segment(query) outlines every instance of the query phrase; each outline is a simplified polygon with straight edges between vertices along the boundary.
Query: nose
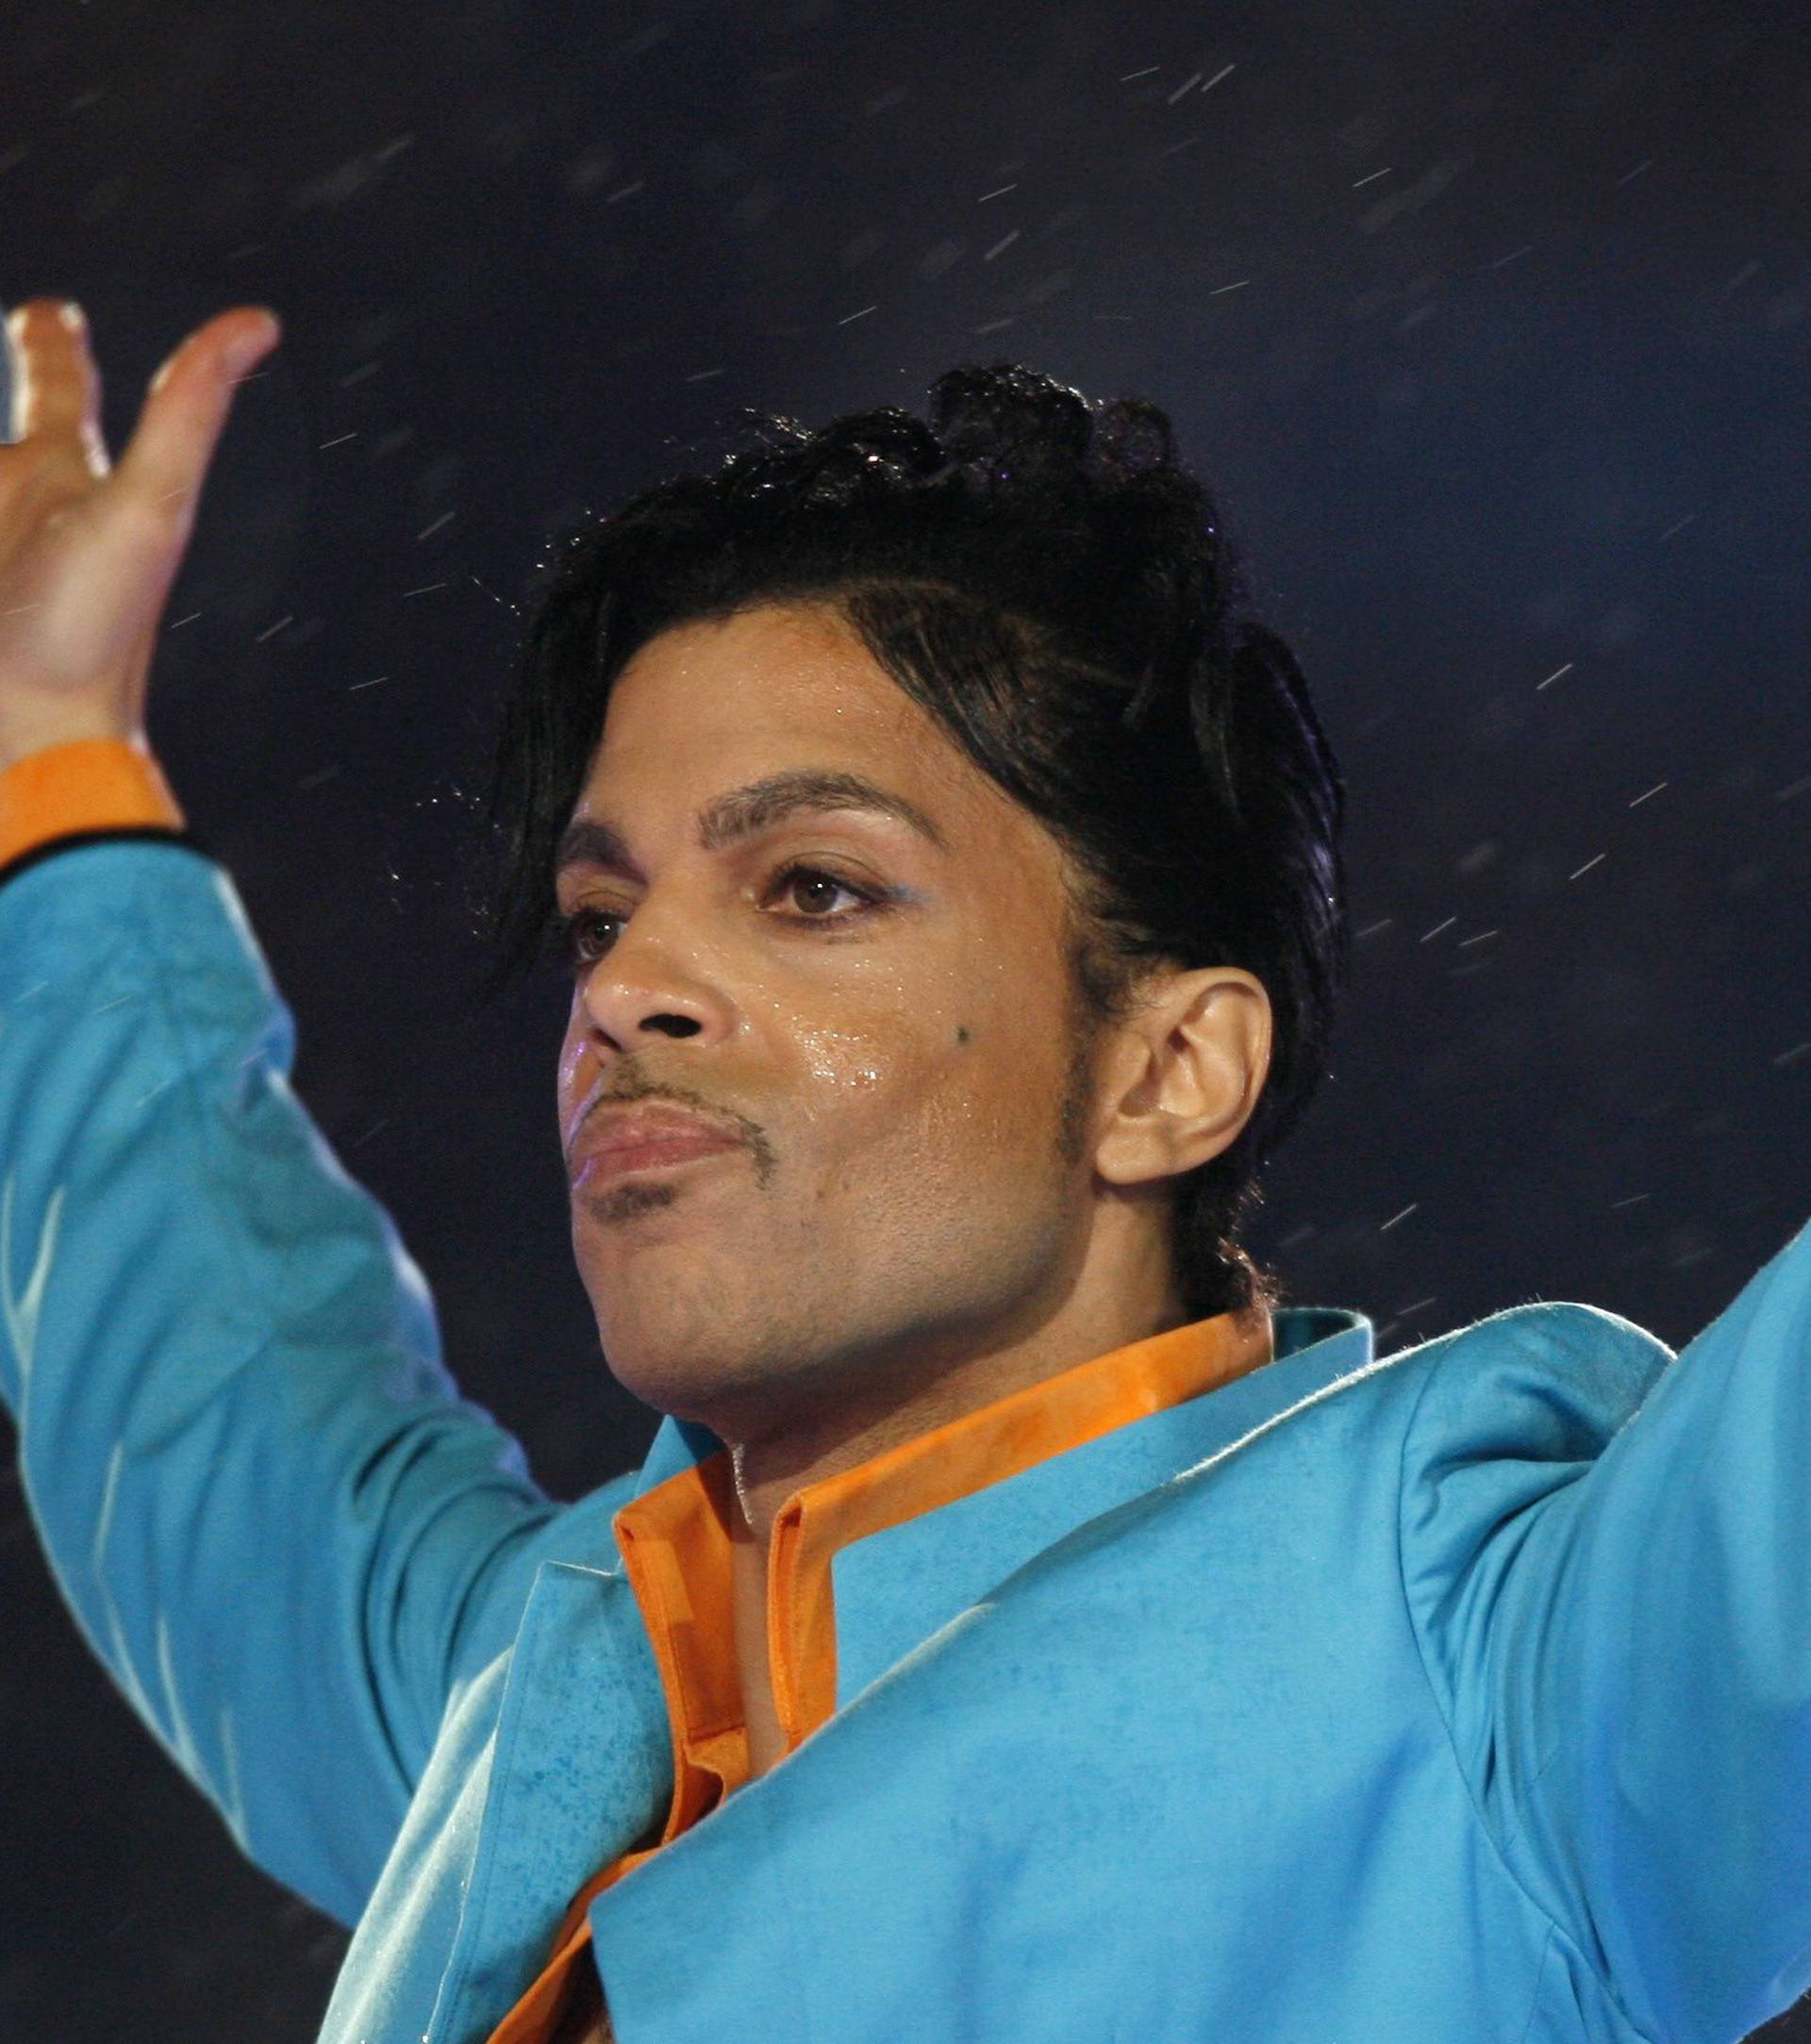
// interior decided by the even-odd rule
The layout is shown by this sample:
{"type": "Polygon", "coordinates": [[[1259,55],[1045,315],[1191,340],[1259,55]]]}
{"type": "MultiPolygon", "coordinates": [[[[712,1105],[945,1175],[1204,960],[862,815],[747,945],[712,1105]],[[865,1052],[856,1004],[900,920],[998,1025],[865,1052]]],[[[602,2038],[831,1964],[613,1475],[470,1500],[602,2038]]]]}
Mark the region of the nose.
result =
{"type": "Polygon", "coordinates": [[[671,923],[663,930],[653,925],[645,902],[582,981],[579,999],[590,1026],[619,1051],[626,1053],[652,1038],[690,1039],[725,1033],[729,1024],[727,1001],[701,969],[697,952],[671,923]]]}

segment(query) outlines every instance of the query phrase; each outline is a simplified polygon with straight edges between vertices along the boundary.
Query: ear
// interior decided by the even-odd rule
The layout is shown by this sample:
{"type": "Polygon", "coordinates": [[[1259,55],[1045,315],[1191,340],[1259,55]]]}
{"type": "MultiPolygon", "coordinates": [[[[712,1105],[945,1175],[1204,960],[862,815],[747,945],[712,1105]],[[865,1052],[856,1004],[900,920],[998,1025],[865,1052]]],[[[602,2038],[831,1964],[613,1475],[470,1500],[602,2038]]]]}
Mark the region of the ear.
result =
{"type": "Polygon", "coordinates": [[[1241,968],[1217,967],[1167,975],[1120,1031],[1107,1064],[1109,1122],[1095,1144],[1095,1169],[1112,1184],[1133,1185],[1188,1172],[1229,1148],[1249,1121],[1269,1075],[1273,1024],[1270,998],[1261,982],[1241,968]]]}

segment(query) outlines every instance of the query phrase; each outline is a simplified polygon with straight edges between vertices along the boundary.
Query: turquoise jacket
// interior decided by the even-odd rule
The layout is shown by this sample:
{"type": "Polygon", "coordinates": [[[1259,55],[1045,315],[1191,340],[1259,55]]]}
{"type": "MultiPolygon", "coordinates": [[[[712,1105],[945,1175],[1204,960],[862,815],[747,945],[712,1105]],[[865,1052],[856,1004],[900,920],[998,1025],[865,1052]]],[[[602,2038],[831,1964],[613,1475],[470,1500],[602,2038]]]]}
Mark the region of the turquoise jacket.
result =
{"type": "MultiPolygon", "coordinates": [[[[1380,1362],[1358,1313],[1285,1309],[1274,1364],[846,1549],[834,1561],[839,1709],[798,1751],[591,1903],[595,1948],[621,2044],[897,2044],[900,2038],[1068,2044],[1530,2044],[1737,2038],[1811,1986],[1811,1231],[1800,1233],[1679,1358],[1629,1321],[1580,1305],[1530,1303],[1380,1362]]],[[[29,1505],[74,1615],[134,1707],[258,1866],[356,1931],[321,2034],[329,2044],[479,2044],[538,1970],[571,1894],[664,1816],[671,1752],[657,1671],[609,1526],[621,1503],[718,1445],[705,1430],[665,1421],[643,1468],[569,1505],[540,1492],[511,1438],[449,1380],[428,1288],[385,1210],[346,1174],[289,1087],[295,1035],[229,876],[192,843],[131,835],[56,846],[0,885],[0,1383],[17,1420],[29,1505]]]]}

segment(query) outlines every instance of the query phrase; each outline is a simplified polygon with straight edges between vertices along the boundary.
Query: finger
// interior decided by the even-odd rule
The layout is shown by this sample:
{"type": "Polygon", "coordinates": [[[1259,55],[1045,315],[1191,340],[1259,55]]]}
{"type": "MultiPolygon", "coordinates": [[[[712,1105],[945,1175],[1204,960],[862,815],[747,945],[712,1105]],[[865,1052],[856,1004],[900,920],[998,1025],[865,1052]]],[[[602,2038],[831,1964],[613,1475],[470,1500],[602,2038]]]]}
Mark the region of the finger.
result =
{"type": "Polygon", "coordinates": [[[238,385],[282,337],[276,315],[263,308],[234,309],[191,334],[153,378],[135,433],[119,464],[116,481],[125,493],[150,505],[191,514],[238,385]]]}
{"type": "Polygon", "coordinates": [[[15,368],[9,433],[15,441],[28,438],[66,442],[93,475],[106,475],[108,464],[100,424],[101,382],[89,344],[86,321],[78,305],[42,297],[18,307],[6,323],[15,368]]]}

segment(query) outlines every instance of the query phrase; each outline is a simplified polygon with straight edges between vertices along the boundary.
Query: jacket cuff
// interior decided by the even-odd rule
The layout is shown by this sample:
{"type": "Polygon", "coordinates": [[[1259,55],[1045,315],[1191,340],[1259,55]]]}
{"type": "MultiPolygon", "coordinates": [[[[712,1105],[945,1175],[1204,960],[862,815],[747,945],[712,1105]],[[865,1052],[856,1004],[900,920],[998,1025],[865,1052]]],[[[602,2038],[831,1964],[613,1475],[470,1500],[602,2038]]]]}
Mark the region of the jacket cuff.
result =
{"type": "Polygon", "coordinates": [[[140,739],[92,739],[56,745],[25,756],[0,773],[0,872],[25,854],[62,837],[113,829],[157,827],[184,834],[188,822],[155,758],[140,739]]]}

